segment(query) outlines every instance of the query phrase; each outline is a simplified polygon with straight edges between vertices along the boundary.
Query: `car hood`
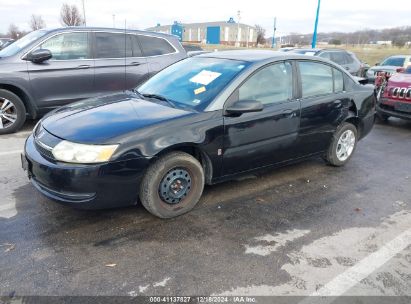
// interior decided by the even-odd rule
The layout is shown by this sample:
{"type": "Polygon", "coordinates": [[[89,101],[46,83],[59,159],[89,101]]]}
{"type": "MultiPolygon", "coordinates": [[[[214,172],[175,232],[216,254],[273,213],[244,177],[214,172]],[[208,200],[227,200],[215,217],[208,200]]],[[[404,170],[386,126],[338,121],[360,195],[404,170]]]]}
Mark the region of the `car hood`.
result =
{"type": "Polygon", "coordinates": [[[390,77],[389,80],[389,86],[398,87],[402,87],[406,88],[411,87],[411,74],[400,73],[396,73],[390,77]]]}
{"type": "Polygon", "coordinates": [[[106,143],[115,143],[118,138],[142,128],[175,118],[193,114],[193,112],[186,111],[179,109],[141,99],[133,93],[121,93],[98,98],[89,99],[62,107],[48,114],[41,122],[43,127],[50,133],[60,138],[74,142],[81,143],[99,144],[106,143]]]}
{"type": "Polygon", "coordinates": [[[396,70],[401,67],[395,66],[374,66],[369,69],[369,71],[378,72],[382,71],[385,72],[391,72],[391,73],[396,71],[396,70]]]}

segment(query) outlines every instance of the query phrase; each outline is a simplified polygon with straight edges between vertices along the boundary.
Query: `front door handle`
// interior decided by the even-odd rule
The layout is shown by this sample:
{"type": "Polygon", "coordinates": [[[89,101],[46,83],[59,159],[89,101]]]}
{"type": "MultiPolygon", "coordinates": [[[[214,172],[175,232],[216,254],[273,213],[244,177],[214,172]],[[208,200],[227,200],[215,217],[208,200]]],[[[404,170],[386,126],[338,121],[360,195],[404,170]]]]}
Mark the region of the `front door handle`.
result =
{"type": "Polygon", "coordinates": [[[92,67],[89,65],[80,65],[76,68],[79,69],[87,69],[92,67]]]}
{"type": "Polygon", "coordinates": [[[128,65],[133,66],[138,66],[142,64],[143,63],[137,62],[132,62],[128,65]]]}

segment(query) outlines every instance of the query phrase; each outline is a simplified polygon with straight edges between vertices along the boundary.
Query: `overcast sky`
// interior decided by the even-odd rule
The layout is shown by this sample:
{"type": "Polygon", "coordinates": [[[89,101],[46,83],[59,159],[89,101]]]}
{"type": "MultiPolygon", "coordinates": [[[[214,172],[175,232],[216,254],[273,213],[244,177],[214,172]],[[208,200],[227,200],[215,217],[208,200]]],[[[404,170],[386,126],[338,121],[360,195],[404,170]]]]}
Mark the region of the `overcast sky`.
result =
{"type": "MultiPolygon", "coordinates": [[[[313,30],[317,0],[235,0],[110,0],[85,0],[87,25],[113,27],[113,14],[115,14],[115,27],[124,27],[124,20],[127,20],[128,27],[143,29],[158,24],[170,24],[176,20],[184,23],[228,20],[230,16],[236,18],[237,10],[241,10],[241,22],[252,25],[261,24],[267,31],[267,37],[272,35],[273,16],[277,16],[277,34],[282,35],[292,32],[309,33],[313,30]]],[[[411,9],[409,0],[392,0],[388,1],[364,0],[322,0],[319,25],[319,32],[338,31],[354,31],[367,28],[379,29],[384,28],[411,25],[411,9]]],[[[76,4],[81,9],[81,0],[0,0],[0,32],[6,33],[10,23],[15,23],[20,29],[29,30],[28,24],[31,14],[38,14],[42,16],[48,27],[60,27],[59,14],[62,3],[76,4]]]]}

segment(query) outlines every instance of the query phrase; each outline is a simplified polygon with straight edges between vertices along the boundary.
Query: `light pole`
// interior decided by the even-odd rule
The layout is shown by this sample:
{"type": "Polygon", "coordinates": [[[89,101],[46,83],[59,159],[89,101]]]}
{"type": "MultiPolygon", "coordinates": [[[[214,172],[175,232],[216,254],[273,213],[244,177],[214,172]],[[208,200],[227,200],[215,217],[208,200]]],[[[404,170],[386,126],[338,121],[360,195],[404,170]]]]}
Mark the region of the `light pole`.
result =
{"type": "Polygon", "coordinates": [[[317,33],[318,23],[320,7],[320,0],[318,0],[318,4],[317,9],[315,23],[313,36],[312,41],[312,48],[314,48],[316,47],[317,37],[317,33]]]}
{"type": "Polygon", "coordinates": [[[115,14],[112,15],[113,23],[113,28],[115,28],[115,14]]]}
{"type": "Polygon", "coordinates": [[[274,17],[274,21],[273,32],[272,44],[272,48],[275,48],[275,44],[276,44],[275,40],[276,28],[276,17],[274,17]]]}
{"type": "Polygon", "coordinates": [[[240,45],[240,38],[241,40],[240,33],[240,27],[241,13],[239,9],[237,13],[238,18],[237,27],[237,47],[241,46],[240,45]]]}
{"type": "Polygon", "coordinates": [[[86,24],[86,20],[85,5],[85,0],[82,0],[83,13],[83,17],[84,21],[83,19],[84,26],[88,25],[86,24]]]}

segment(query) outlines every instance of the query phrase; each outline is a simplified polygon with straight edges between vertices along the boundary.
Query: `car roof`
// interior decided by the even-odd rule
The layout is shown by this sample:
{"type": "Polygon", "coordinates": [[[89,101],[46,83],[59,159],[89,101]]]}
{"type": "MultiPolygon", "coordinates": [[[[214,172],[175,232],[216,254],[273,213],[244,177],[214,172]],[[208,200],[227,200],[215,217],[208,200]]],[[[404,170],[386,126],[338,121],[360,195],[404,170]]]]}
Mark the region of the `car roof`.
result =
{"type": "Polygon", "coordinates": [[[50,33],[56,32],[56,33],[60,32],[81,31],[103,31],[124,33],[125,31],[128,33],[151,34],[150,35],[167,38],[176,38],[176,36],[168,34],[156,32],[140,30],[115,28],[97,27],[72,26],[67,27],[40,29],[47,32],[50,33]]]}
{"type": "MultiPolygon", "coordinates": [[[[305,59],[309,58],[307,56],[289,52],[284,52],[265,50],[230,50],[226,51],[221,51],[204,54],[196,56],[196,58],[219,58],[224,59],[244,61],[251,62],[260,62],[265,61],[271,59],[281,60],[290,59],[305,59]]],[[[318,60],[317,56],[314,60],[318,60]]]]}

